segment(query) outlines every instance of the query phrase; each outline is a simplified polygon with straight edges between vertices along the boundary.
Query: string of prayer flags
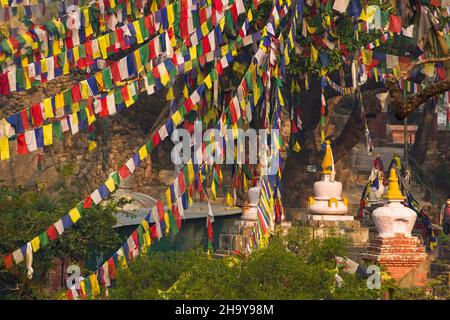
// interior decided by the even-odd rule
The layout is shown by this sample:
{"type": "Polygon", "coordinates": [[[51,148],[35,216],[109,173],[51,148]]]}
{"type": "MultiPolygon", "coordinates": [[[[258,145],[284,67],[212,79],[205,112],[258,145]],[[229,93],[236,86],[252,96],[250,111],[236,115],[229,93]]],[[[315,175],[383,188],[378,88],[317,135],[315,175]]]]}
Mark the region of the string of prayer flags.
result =
{"type": "Polygon", "coordinates": [[[79,289],[72,287],[67,290],[66,295],[69,300],[81,299],[92,298],[98,297],[101,293],[102,288],[108,289],[114,281],[118,270],[125,268],[140,254],[145,254],[151,245],[157,239],[161,239],[158,235],[158,230],[162,222],[167,223],[166,231],[172,230],[176,233],[181,228],[182,214],[190,205],[188,201],[183,201],[186,197],[194,183],[196,177],[201,168],[190,161],[184,168],[192,171],[192,175],[185,176],[183,169],[175,179],[171,186],[165,191],[166,198],[173,202],[171,206],[166,209],[162,206],[162,202],[159,200],[117,251],[108,259],[93,273],[81,280],[79,289]],[[187,187],[183,191],[177,181],[182,178],[187,187]],[[157,211],[163,214],[164,218],[160,218],[159,214],[154,215],[157,211]]]}
{"type": "MultiPolygon", "coordinates": [[[[83,209],[91,207],[93,204],[98,205],[103,200],[107,198],[111,192],[115,190],[117,185],[127,177],[132,174],[137,166],[139,166],[142,161],[141,157],[147,156],[149,152],[153,151],[152,142],[155,141],[154,135],[159,135],[161,130],[158,130],[147,142],[144,146],[145,146],[147,154],[141,148],[139,153],[135,154],[126,164],[112,174],[113,180],[109,179],[90,195],[76,206],[77,211],[71,211],[72,215],[67,214],[61,221],[63,223],[61,228],[60,220],[54,225],[60,231],[59,236],[67,229],[77,222],[83,213],[83,209]],[[149,150],[150,145],[152,148],[149,150]],[[112,183],[114,180],[114,186],[112,183]]],[[[174,128],[173,125],[175,124],[171,118],[164,125],[168,134],[167,136],[171,136],[174,128]]],[[[12,266],[10,262],[13,254],[9,254],[4,257],[5,265],[12,266]]],[[[190,96],[189,100],[194,101],[198,101],[196,97],[200,97],[197,90],[190,96]]],[[[156,226],[151,235],[160,237],[161,231],[160,227],[157,231],[156,226]]],[[[185,180],[179,180],[180,190],[186,190],[185,180]]],[[[158,221],[158,225],[165,224],[163,217],[162,221],[158,221]]],[[[43,247],[35,245],[36,251],[43,247]]],[[[179,109],[184,109],[184,103],[179,109]]],[[[178,124],[181,123],[182,119],[180,119],[178,124]]],[[[18,134],[18,139],[22,135],[18,134]]],[[[26,144],[24,140],[22,144],[26,144]]],[[[179,111],[176,112],[181,115],[179,111]]],[[[191,176],[189,173],[187,177],[191,176]]]]}
{"type": "Polygon", "coordinates": [[[17,67],[18,65],[26,66],[35,56],[39,59],[56,55],[79,44],[84,42],[91,37],[95,35],[106,31],[106,24],[119,17],[119,22],[124,24],[129,17],[135,19],[143,16],[147,0],[138,1],[128,0],[123,0],[132,10],[123,11],[123,5],[116,5],[116,1],[109,1],[99,0],[79,9],[78,13],[70,13],[62,17],[55,18],[43,25],[34,25],[27,31],[23,33],[13,35],[1,42],[0,62],[4,62],[8,64],[15,63],[17,67]],[[133,2],[133,6],[129,5],[131,1],[133,2]],[[25,51],[25,56],[20,54],[25,51]],[[78,26],[75,29],[74,24],[78,26]]]}

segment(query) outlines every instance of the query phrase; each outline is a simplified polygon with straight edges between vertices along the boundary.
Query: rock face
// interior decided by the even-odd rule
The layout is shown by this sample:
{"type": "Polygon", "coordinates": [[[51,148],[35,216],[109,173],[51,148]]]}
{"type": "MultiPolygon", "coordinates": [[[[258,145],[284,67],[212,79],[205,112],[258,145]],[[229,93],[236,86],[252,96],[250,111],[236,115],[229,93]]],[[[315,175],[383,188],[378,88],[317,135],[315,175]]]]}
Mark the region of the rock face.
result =
{"type": "MultiPolygon", "coordinates": [[[[105,118],[98,117],[94,124],[94,131],[97,148],[90,152],[88,151],[89,139],[89,131],[81,131],[73,136],[70,132],[65,132],[62,142],[53,137],[53,145],[39,149],[26,155],[17,155],[16,148],[16,141],[10,141],[10,151],[11,159],[7,161],[0,161],[0,186],[15,186],[20,185],[27,188],[33,187],[51,192],[58,192],[63,188],[79,193],[80,198],[87,195],[107,179],[110,172],[117,170],[150,138],[152,130],[158,129],[160,125],[155,125],[155,121],[166,104],[163,90],[149,97],[142,93],[137,103],[118,114],[105,118]]],[[[160,190],[159,171],[164,170],[172,175],[166,177],[164,183],[168,184],[173,175],[174,167],[170,158],[171,142],[163,142],[152,154],[143,161],[133,174],[132,190],[145,193],[156,198],[160,197],[160,190]]],[[[0,96],[0,102],[3,107],[0,111],[0,119],[26,108],[69,87],[81,77],[75,75],[68,77],[61,77],[38,88],[23,92],[14,93],[10,96],[0,96]]]]}

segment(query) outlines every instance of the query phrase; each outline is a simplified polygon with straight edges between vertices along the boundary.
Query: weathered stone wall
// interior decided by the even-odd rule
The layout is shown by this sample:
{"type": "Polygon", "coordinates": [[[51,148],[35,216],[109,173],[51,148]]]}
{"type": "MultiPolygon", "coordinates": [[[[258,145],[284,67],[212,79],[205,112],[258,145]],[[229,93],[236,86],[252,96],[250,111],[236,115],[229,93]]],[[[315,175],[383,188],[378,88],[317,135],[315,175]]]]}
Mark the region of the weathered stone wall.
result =
{"type": "MultiPolygon", "coordinates": [[[[157,130],[160,126],[153,126],[161,111],[166,106],[165,91],[150,96],[141,95],[137,103],[121,113],[104,119],[98,118],[94,125],[97,148],[91,152],[88,151],[89,140],[87,131],[81,131],[77,134],[73,135],[69,132],[64,133],[63,141],[53,140],[54,144],[26,155],[17,155],[15,141],[10,141],[11,160],[0,162],[0,185],[6,186],[20,185],[27,188],[43,188],[51,192],[57,192],[63,189],[80,193],[80,198],[86,196],[107,179],[109,173],[120,168],[151,136],[151,130],[157,130]]],[[[170,158],[171,142],[164,142],[136,170],[132,178],[132,187],[134,191],[142,192],[159,198],[162,185],[170,183],[173,176],[173,166],[170,158]]],[[[0,97],[0,118],[4,118],[11,114],[40,101],[47,96],[51,96],[76,82],[77,77],[72,75],[70,79],[66,77],[60,78],[57,82],[53,81],[45,86],[25,92],[19,92],[7,97],[0,97]]]]}

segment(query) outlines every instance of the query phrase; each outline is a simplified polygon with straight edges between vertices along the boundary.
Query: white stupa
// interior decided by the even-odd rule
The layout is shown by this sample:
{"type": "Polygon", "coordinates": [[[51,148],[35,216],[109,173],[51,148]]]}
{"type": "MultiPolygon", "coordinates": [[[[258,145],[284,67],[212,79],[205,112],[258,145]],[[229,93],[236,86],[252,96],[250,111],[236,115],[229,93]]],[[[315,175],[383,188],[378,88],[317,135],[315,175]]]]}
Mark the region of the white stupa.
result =
{"type": "Polygon", "coordinates": [[[322,162],[322,179],[314,183],[313,189],[314,191],[314,196],[309,197],[308,214],[308,220],[322,220],[331,221],[354,220],[353,215],[348,215],[348,199],[342,196],[342,184],[334,179],[335,176],[334,163],[332,152],[329,139],[326,142],[326,148],[324,158],[322,162]]]}

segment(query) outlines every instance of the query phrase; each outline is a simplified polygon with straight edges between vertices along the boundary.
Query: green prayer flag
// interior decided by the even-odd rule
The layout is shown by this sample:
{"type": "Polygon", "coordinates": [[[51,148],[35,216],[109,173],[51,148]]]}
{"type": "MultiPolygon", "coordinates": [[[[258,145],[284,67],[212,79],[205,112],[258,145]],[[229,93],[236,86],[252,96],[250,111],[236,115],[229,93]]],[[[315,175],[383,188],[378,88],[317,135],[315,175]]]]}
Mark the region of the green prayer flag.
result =
{"type": "Polygon", "coordinates": [[[121,93],[119,89],[115,90],[114,89],[115,104],[118,105],[122,103],[123,101],[121,93]]]}
{"type": "Polygon", "coordinates": [[[63,92],[64,100],[64,106],[71,106],[72,104],[72,90],[66,90],[63,92]]]}
{"type": "Polygon", "coordinates": [[[117,171],[115,171],[112,175],[113,180],[116,186],[119,186],[120,184],[120,180],[119,175],[117,171]]]}
{"type": "Polygon", "coordinates": [[[148,153],[151,153],[154,149],[153,143],[151,139],[146,143],[146,148],[148,153]]]}
{"type": "Polygon", "coordinates": [[[61,123],[60,121],[56,122],[53,122],[52,125],[52,129],[53,133],[57,139],[57,140],[62,141],[63,139],[63,135],[61,123]]]}
{"type": "Polygon", "coordinates": [[[105,89],[109,89],[113,86],[113,82],[112,80],[110,68],[106,68],[102,70],[102,75],[105,88],[105,89]]]}
{"type": "Polygon", "coordinates": [[[170,225],[170,230],[173,236],[175,236],[178,232],[179,231],[178,228],[175,218],[171,210],[168,210],[169,221],[170,225]]]}
{"type": "Polygon", "coordinates": [[[39,235],[40,243],[40,247],[42,248],[46,246],[50,241],[48,236],[46,232],[45,231],[43,232],[39,235]]]}

